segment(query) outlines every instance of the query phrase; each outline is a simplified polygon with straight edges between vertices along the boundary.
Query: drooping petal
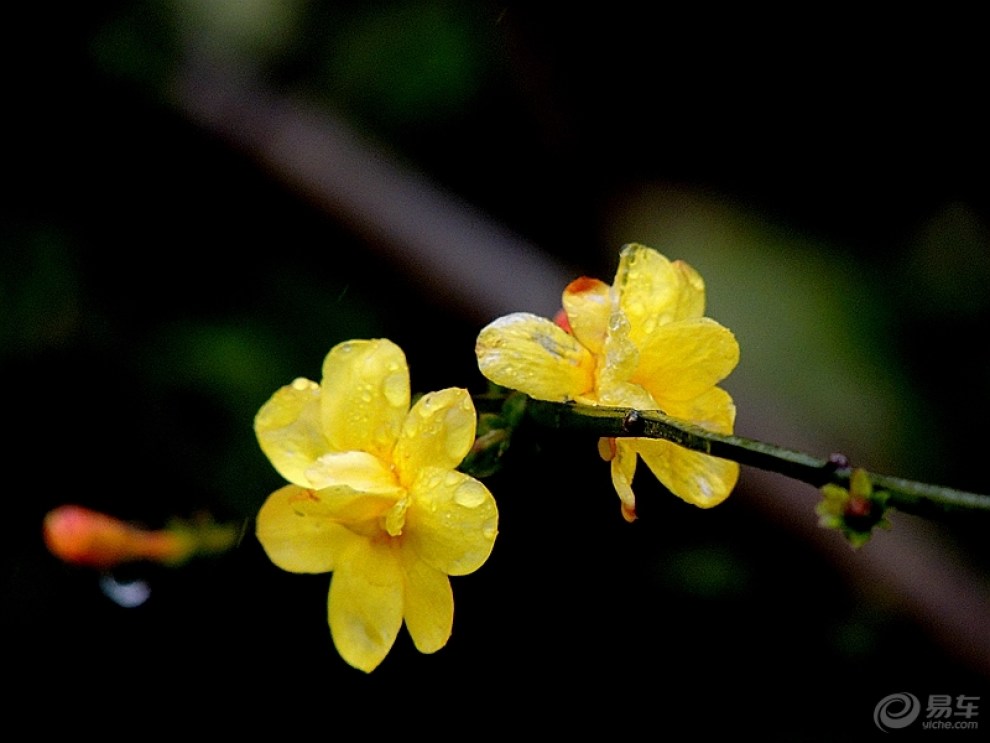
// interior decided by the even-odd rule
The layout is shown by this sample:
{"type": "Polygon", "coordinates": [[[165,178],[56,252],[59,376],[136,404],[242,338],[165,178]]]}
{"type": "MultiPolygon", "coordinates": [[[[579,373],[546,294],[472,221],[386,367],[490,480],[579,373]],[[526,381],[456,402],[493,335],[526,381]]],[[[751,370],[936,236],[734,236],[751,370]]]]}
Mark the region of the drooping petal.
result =
{"type": "Polygon", "coordinates": [[[406,581],[405,589],[404,620],[417,649],[424,653],[433,653],[443,647],[449,639],[452,629],[454,606],[452,589],[447,575],[423,562],[412,550],[404,549],[401,554],[406,581]]]}
{"type": "Polygon", "coordinates": [[[280,388],[261,408],[255,418],[254,427],[261,448],[280,475],[290,482],[303,486],[312,486],[305,474],[307,469],[312,466],[316,459],[331,449],[329,443],[324,435],[320,418],[320,389],[317,383],[299,377],[292,384],[280,388]]]}
{"type": "Polygon", "coordinates": [[[351,532],[328,516],[326,510],[311,491],[295,485],[287,485],[271,494],[262,507],[257,517],[256,534],[266,553],[273,563],[284,570],[297,573],[321,573],[333,570],[338,557],[344,552],[355,537],[351,532]]]}
{"type": "Polygon", "coordinates": [[[582,277],[571,282],[563,293],[562,302],[570,330],[580,343],[595,354],[601,353],[604,346],[610,315],[612,311],[612,295],[610,286],[597,279],[582,277]]]}
{"type": "Polygon", "coordinates": [[[635,497],[632,488],[632,482],[635,472],[637,461],[637,455],[635,449],[623,440],[616,440],[615,447],[615,455],[611,460],[610,468],[613,485],[621,501],[622,516],[629,522],[636,520],[635,497]]]}
{"type": "Polygon", "coordinates": [[[402,545],[411,549],[430,566],[448,575],[465,575],[478,569],[490,555],[497,534],[498,513],[495,501],[488,489],[479,481],[459,471],[429,468],[421,470],[410,489],[413,504],[407,511],[402,545]]]}
{"type": "Polygon", "coordinates": [[[739,465],[735,462],[714,457],[677,446],[667,441],[640,439],[635,439],[635,448],[657,478],[674,494],[686,501],[702,508],[708,508],[719,504],[730,494],[738,479],[739,465]]]}
{"type": "Polygon", "coordinates": [[[476,353],[482,374],[497,384],[526,393],[533,398],[550,401],[563,401],[572,400],[593,388],[595,361],[591,353],[579,343],[577,339],[549,320],[527,313],[515,313],[496,320],[483,329],[477,338],[476,353]]]}
{"type": "Polygon", "coordinates": [[[365,451],[388,461],[393,447],[409,408],[410,390],[408,367],[402,350],[391,341],[379,339],[350,341],[334,346],[324,361],[321,388],[321,418],[324,431],[333,451],[365,451]]]}
{"type": "Polygon", "coordinates": [[[444,469],[454,469],[461,463],[474,443],[477,418],[473,401],[466,389],[450,388],[441,391],[427,394],[418,400],[406,418],[393,454],[393,461],[398,471],[400,480],[407,486],[421,469],[432,466],[444,469]]]}
{"type": "Polygon", "coordinates": [[[403,611],[403,575],[398,557],[390,542],[359,538],[350,544],[347,553],[342,555],[332,576],[328,602],[328,620],[335,647],[347,663],[369,673],[380,664],[393,645],[402,623],[403,611]]]}
{"type": "Polygon", "coordinates": [[[681,321],[658,327],[640,341],[639,365],[631,379],[648,390],[661,405],[668,400],[689,400],[705,392],[727,376],[735,368],[739,358],[739,346],[732,332],[709,318],[681,321]]]}
{"type": "Polygon", "coordinates": [[[323,455],[306,472],[306,476],[316,489],[342,485],[363,493],[386,494],[399,494],[402,490],[394,474],[374,455],[361,451],[350,451],[323,455]]]}

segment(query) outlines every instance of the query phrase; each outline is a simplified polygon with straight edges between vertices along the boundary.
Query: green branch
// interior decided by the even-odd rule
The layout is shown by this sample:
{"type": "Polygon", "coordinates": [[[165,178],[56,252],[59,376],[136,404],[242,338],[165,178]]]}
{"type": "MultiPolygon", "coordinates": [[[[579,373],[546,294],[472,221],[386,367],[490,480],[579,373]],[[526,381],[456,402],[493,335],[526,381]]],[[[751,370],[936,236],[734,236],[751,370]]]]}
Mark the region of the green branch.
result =
{"type": "MultiPolygon", "coordinates": [[[[652,411],[582,405],[571,403],[554,403],[530,399],[526,406],[526,413],[535,421],[550,428],[585,431],[598,437],[633,437],[663,439],[688,449],[770,471],[776,472],[819,488],[831,484],[850,490],[854,469],[843,456],[837,455],[824,459],[763,442],[736,436],[713,433],[698,426],[671,418],[660,411],[652,411]]],[[[866,472],[872,489],[887,493],[886,504],[903,511],[929,517],[959,509],[990,512],[990,496],[878,474],[866,472]]]]}

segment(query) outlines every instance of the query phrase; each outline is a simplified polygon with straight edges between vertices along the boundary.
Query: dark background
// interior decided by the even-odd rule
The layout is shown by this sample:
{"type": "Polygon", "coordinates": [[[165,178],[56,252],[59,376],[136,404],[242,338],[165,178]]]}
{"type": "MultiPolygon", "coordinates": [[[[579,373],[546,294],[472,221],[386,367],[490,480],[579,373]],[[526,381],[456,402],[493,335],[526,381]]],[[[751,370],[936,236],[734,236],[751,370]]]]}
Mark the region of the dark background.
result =
{"type": "MultiPolygon", "coordinates": [[[[433,657],[417,654],[403,631],[384,665],[367,677],[341,662],[324,621],[328,576],[295,576],[274,569],[253,537],[253,515],[280,481],[253,440],[252,416],[274,390],[299,375],[315,378],[330,346],[348,338],[390,337],[407,351],[414,390],[484,386],[472,354],[475,334],[495,314],[457,299],[456,279],[409,269],[416,248],[378,232],[342,202],[307,188],[226,119],[204,126],[176,82],[219,58],[231,80],[252,80],[245,117],[265,116],[267,96],[295,102],[359,133],[377,159],[399,165],[511,230],[546,259],[609,280],[622,242],[644,242],[695,265],[708,281],[710,314],[737,333],[744,357],[725,385],[739,404],[738,433],[824,454],[837,448],[882,471],[987,492],[983,431],[990,407],[987,280],[990,276],[986,174],[985,54],[974,18],[805,11],[762,15],[662,6],[648,13],[613,4],[553,12],[524,4],[466,3],[194,2],[148,0],[12,11],[4,45],[4,197],[0,206],[0,379],[6,392],[7,536],[1,547],[5,667],[21,693],[80,708],[85,728],[107,710],[151,721],[182,719],[196,708],[230,729],[268,714],[294,731],[368,707],[379,711],[363,725],[460,731],[529,725],[561,731],[604,718],[613,732],[659,736],[682,724],[705,733],[751,731],[771,739],[851,739],[874,734],[873,706],[889,693],[988,695],[986,518],[928,524],[902,514],[859,553],[813,527],[814,490],[744,469],[738,493],[711,512],[686,506],[642,474],[637,483],[641,519],[627,526],[593,441],[525,430],[502,473],[487,482],[500,504],[500,535],[490,561],[473,576],[453,580],[457,615],[450,644],[433,657]],[[46,511],[73,501],[152,527],[203,513],[245,526],[236,550],[177,569],[137,564],[115,574],[151,586],[149,601],[128,610],[104,595],[98,573],[58,563],[40,541],[46,511]],[[970,591],[944,617],[925,603],[928,555],[947,560],[949,584],[970,591]],[[807,518],[774,505],[782,495],[796,496],[807,518]],[[897,566],[898,555],[918,558],[923,568],[897,566]],[[901,537],[906,553],[881,551],[901,537]]],[[[512,267],[485,278],[512,303],[512,267]]],[[[553,308],[564,284],[545,287],[553,308]]],[[[443,226],[445,211],[420,215],[443,226]]]]}

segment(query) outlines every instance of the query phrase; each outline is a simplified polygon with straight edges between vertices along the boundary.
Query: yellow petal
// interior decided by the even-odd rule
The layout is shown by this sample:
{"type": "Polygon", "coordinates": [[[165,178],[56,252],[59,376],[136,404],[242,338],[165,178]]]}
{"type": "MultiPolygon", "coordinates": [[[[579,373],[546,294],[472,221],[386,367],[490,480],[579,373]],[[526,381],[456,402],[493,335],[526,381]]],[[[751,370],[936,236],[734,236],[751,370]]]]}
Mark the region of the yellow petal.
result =
{"type": "Polygon", "coordinates": [[[619,295],[619,306],[630,323],[633,342],[639,345],[642,339],[652,333],[656,328],[671,322],[677,318],[682,282],[679,272],[668,259],[653,249],[637,244],[623,246],[614,285],[619,295]]]}
{"type": "Polygon", "coordinates": [[[619,304],[634,326],[637,336],[635,340],[639,342],[639,332],[650,334],[655,327],[679,320],[700,318],[704,314],[705,302],[705,288],[703,279],[690,265],[680,260],[672,262],[658,252],[643,245],[631,244],[624,247],[620,255],[620,262],[615,281],[615,286],[619,293],[619,304]]]}
{"type": "Polygon", "coordinates": [[[590,352],[579,343],[577,339],[549,320],[527,313],[516,313],[498,319],[484,328],[477,339],[476,352],[481,373],[497,384],[523,392],[534,398],[549,401],[563,401],[572,400],[594,388],[595,361],[590,352]]]}
{"type": "Polygon", "coordinates": [[[635,448],[657,478],[674,494],[686,501],[702,508],[709,508],[722,502],[730,494],[738,479],[739,467],[737,463],[685,449],[666,441],[635,439],[635,448]]]}
{"type": "Polygon", "coordinates": [[[342,485],[363,493],[386,494],[399,494],[402,490],[391,470],[379,459],[373,455],[362,451],[350,451],[338,453],[326,454],[319,458],[314,465],[306,470],[306,476],[316,489],[342,485]]]}
{"type": "Polygon", "coordinates": [[[311,501],[297,506],[306,515],[320,516],[342,524],[353,532],[369,536],[380,536],[382,532],[382,521],[404,493],[400,488],[387,493],[364,493],[345,486],[337,486],[317,491],[311,491],[311,501]]]}
{"type": "Polygon", "coordinates": [[[407,485],[412,482],[419,470],[429,466],[445,469],[454,469],[461,463],[474,443],[477,418],[473,402],[469,393],[464,389],[451,388],[427,394],[418,400],[406,418],[393,454],[393,461],[398,471],[400,481],[407,485]]]}
{"type": "Polygon", "coordinates": [[[593,404],[611,407],[625,407],[643,410],[655,410],[661,408],[655,400],[642,386],[629,382],[619,381],[612,379],[607,375],[603,375],[603,379],[609,379],[609,383],[600,387],[597,398],[593,404]]]}
{"type": "Polygon", "coordinates": [[[681,260],[674,260],[671,265],[677,273],[679,286],[677,308],[674,312],[674,320],[695,319],[703,316],[705,308],[705,284],[700,274],[688,264],[681,260]]]}
{"type": "Polygon", "coordinates": [[[402,350],[391,341],[381,339],[349,341],[335,346],[324,360],[321,388],[322,426],[333,451],[366,451],[388,461],[403,421],[409,409],[410,391],[408,367],[402,350]]]}
{"type": "Polygon", "coordinates": [[[328,619],[335,646],[345,662],[368,673],[378,666],[392,647],[402,623],[403,611],[403,577],[399,561],[388,540],[381,542],[358,538],[339,560],[331,581],[328,604],[328,619]]]}
{"type": "Polygon", "coordinates": [[[620,499],[623,517],[630,522],[636,520],[635,497],[632,488],[632,482],[635,472],[637,457],[635,449],[627,443],[617,439],[615,446],[615,455],[611,460],[611,475],[614,487],[620,499]]]}
{"type": "Polygon", "coordinates": [[[407,628],[417,649],[425,654],[435,652],[446,644],[452,631],[454,604],[450,582],[447,576],[419,559],[412,550],[404,549],[402,553],[406,580],[405,589],[404,617],[407,628]]]}
{"type": "Polygon", "coordinates": [[[700,319],[681,321],[659,327],[639,342],[639,364],[631,380],[646,388],[661,405],[670,400],[688,400],[705,392],[727,376],[735,368],[739,358],[739,345],[730,331],[711,319],[700,319]]]}
{"type": "Polygon", "coordinates": [[[307,506],[312,505],[315,497],[312,492],[294,485],[288,485],[272,493],[261,508],[257,518],[256,534],[266,553],[273,563],[284,570],[297,573],[321,573],[333,570],[337,559],[355,537],[352,533],[323,513],[315,512],[307,506]]]}
{"type": "Polygon", "coordinates": [[[410,489],[412,504],[406,514],[403,546],[411,549],[430,566],[448,575],[463,575],[475,571],[486,561],[492,549],[497,532],[498,514],[494,498],[482,483],[459,471],[428,468],[421,471],[410,489]]]}
{"type": "Polygon", "coordinates": [[[330,446],[324,435],[320,418],[320,391],[317,383],[301,378],[277,391],[261,408],[255,418],[254,427],[261,448],[280,475],[290,482],[303,486],[312,486],[304,472],[322,455],[329,451],[330,446]]]}
{"type": "Polygon", "coordinates": [[[660,406],[669,416],[693,423],[706,429],[718,433],[731,434],[734,424],[736,409],[731,397],[724,389],[715,387],[688,401],[666,401],[664,406],[660,406]]]}
{"type": "Polygon", "coordinates": [[[562,301],[571,330],[578,341],[593,353],[597,354],[602,352],[608,328],[608,323],[612,308],[611,287],[600,280],[583,277],[570,283],[564,291],[562,301]]]}

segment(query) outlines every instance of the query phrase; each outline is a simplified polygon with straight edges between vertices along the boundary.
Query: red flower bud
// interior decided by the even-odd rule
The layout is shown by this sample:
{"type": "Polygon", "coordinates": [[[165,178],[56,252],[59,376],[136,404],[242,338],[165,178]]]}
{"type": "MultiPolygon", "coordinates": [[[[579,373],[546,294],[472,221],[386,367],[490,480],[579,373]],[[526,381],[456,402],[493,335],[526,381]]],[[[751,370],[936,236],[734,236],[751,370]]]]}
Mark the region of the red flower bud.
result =
{"type": "Polygon", "coordinates": [[[142,560],[170,563],[180,561],[189,556],[191,544],[177,533],[165,530],[151,531],[140,529],[108,515],[77,506],[66,505],[49,512],[44,519],[43,534],[48,549],[57,557],[68,563],[103,569],[111,568],[126,562],[142,560]]]}

